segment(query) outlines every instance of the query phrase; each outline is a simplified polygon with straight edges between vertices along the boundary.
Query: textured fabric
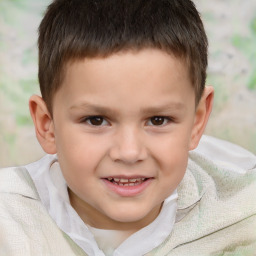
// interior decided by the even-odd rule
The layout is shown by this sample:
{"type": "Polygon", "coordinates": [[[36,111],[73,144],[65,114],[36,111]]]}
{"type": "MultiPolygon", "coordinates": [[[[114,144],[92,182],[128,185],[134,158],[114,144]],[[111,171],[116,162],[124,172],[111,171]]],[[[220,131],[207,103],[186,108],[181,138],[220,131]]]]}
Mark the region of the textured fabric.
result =
{"type": "Polygon", "coordinates": [[[32,181],[25,168],[7,168],[0,171],[0,256],[7,256],[59,256],[86,255],[69,237],[62,232],[52,220],[42,205],[32,181]]]}
{"type": "MultiPolygon", "coordinates": [[[[256,157],[248,152],[224,143],[206,138],[196,151],[190,153],[187,171],[178,189],[178,206],[176,222],[172,232],[162,244],[146,255],[163,256],[241,256],[252,256],[256,254],[256,157]],[[239,162],[231,161],[238,158],[239,162]],[[212,156],[211,152],[218,152],[212,156]]],[[[33,183],[25,167],[4,169],[0,171],[0,256],[39,255],[86,255],[81,248],[74,243],[67,235],[62,232],[51,218],[43,206],[33,183]]]]}

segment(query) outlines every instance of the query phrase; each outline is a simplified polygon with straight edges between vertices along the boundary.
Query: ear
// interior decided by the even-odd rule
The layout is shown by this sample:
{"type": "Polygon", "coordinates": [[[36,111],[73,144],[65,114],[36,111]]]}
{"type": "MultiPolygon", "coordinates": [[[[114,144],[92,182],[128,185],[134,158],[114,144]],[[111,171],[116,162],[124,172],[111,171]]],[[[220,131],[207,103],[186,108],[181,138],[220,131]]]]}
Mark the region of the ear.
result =
{"type": "Polygon", "coordinates": [[[210,114],[212,110],[214,94],[214,90],[212,86],[206,86],[200,101],[196,109],[195,118],[191,136],[190,145],[190,150],[192,150],[196,148],[204,131],[208,121],[210,114]]]}
{"type": "Polygon", "coordinates": [[[53,119],[52,119],[50,114],[44,101],[40,96],[34,95],[30,97],[29,104],[30,113],[34,123],[36,135],[39,142],[44,151],[49,154],[54,154],[56,153],[56,149],[54,132],[54,128],[53,119]]]}

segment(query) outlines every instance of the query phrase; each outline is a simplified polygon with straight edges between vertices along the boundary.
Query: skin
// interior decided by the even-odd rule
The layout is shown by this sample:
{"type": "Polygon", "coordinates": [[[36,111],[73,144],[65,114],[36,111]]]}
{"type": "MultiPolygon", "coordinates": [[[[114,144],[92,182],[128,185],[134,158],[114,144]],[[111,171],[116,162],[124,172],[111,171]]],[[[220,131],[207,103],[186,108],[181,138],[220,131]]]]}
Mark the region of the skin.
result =
{"type": "Polygon", "coordinates": [[[63,83],[55,95],[53,101],[53,117],[51,117],[42,98],[35,95],[30,98],[30,111],[35,124],[37,137],[45,152],[51,154],[57,153],[61,168],[68,185],[71,204],[85,223],[97,228],[129,231],[134,232],[152,222],[158,215],[163,202],[177,187],[184,176],[187,164],[189,151],[196,147],[201,137],[211,111],[213,98],[213,87],[206,87],[200,103],[195,107],[195,95],[187,67],[183,61],[157,49],[146,49],[135,52],[129,51],[117,53],[105,58],[94,58],[68,63],[63,83]],[[121,195],[109,188],[107,179],[112,177],[121,178],[134,178],[142,177],[147,178],[147,184],[143,190],[133,195],[121,195]]]}

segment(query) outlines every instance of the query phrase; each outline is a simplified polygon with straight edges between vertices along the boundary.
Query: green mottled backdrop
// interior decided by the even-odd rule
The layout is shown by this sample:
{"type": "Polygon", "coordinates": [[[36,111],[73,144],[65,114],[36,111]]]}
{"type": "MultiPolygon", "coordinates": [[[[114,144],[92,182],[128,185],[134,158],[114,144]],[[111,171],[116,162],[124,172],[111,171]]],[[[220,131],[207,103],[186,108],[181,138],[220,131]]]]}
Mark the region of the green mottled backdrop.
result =
{"type": "MultiPolygon", "coordinates": [[[[238,144],[256,153],[256,0],[214,0],[210,1],[202,0],[196,0],[195,2],[202,15],[210,41],[210,49],[209,54],[210,60],[208,72],[208,84],[215,86],[215,106],[206,133],[238,144]]],[[[24,164],[38,159],[43,153],[35,137],[32,122],[29,115],[28,101],[30,94],[39,93],[37,77],[37,51],[36,46],[37,28],[44,11],[50,0],[0,0],[0,166],[24,164]]]]}

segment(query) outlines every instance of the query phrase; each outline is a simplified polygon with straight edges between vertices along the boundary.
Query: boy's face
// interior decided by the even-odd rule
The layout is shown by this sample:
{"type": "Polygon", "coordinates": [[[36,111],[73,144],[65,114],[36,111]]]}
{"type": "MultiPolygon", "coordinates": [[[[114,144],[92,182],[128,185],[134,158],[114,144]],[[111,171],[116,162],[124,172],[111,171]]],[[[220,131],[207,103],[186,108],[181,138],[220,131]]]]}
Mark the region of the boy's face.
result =
{"type": "MultiPolygon", "coordinates": [[[[187,69],[183,62],[159,50],[153,49],[146,49],[138,52],[122,52],[106,58],[95,58],[78,61],[68,65],[63,84],[56,94],[53,101],[53,120],[49,126],[53,136],[52,145],[56,150],[61,168],[70,190],[70,197],[71,203],[85,222],[98,228],[115,229],[127,229],[136,230],[152,222],[159,213],[162,203],[177,187],[184,175],[187,166],[188,152],[196,146],[200,137],[207,118],[203,103],[195,110],[195,97],[194,92],[187,69]]],[[[46,152],[55,153],[45,147],[46,152]]]]}

